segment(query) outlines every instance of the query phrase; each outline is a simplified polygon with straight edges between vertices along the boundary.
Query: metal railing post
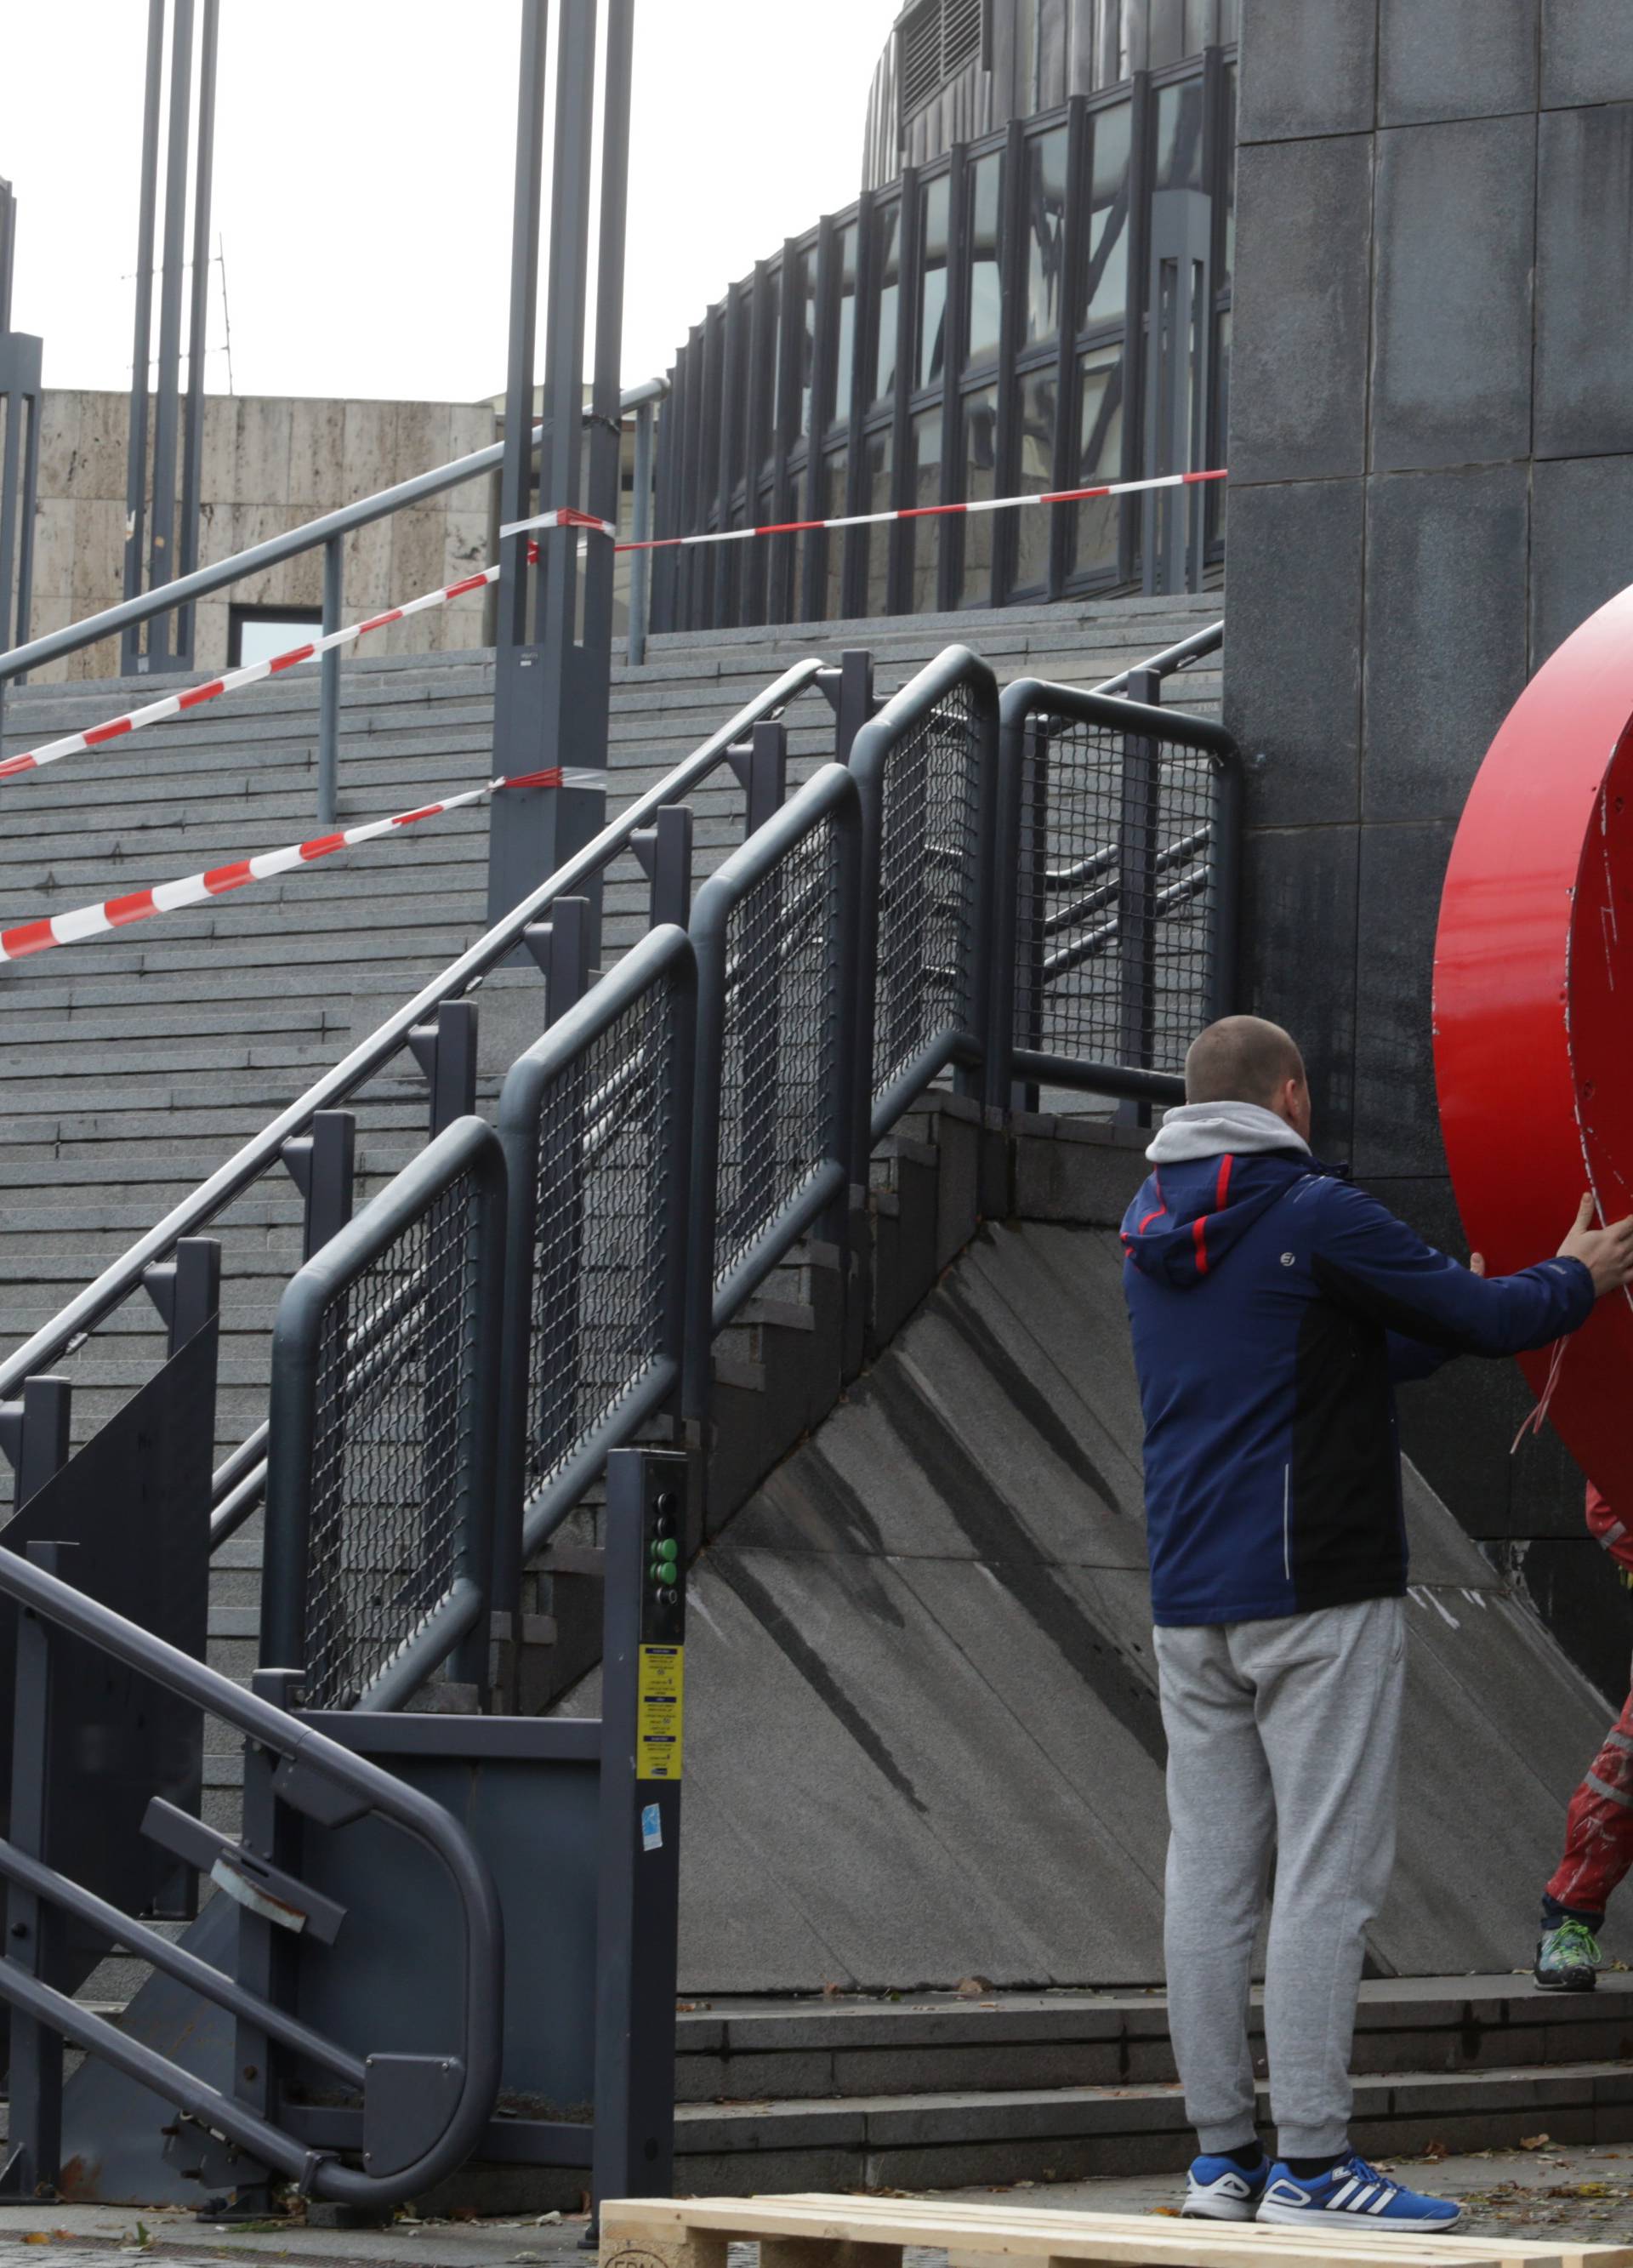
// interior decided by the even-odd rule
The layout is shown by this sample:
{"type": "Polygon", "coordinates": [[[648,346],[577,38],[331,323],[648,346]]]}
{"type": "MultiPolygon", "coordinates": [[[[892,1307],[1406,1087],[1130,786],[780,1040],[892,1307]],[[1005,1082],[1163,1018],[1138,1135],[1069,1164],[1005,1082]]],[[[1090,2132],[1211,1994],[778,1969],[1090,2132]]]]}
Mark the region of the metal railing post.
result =
{"type": "Polygon", "coordinates": [[[761,721],[754,725],[749,751],[737,767],[745,792],[744,838],[752,836],[780,808],[785,799],[787,780],[787,727],[781,720],[761,721]]]}
{"type": "MultiPolygon", "coordinates": [[[[1118,850],[1117,930],[1119,986],[1119,1062],[1126,1068],[1150,1071],[1154,1042],[1157,865],[1160,815],[1160,766],[1157,742],[1143,733],[1129,733],[1122,738],[1118,850]]],[[[1133,702],[1153,707],[1160,701],[1160,680],[1152,670],[1130,671],[1127,696],[1133,702]]],[[[1141,1127],[1151,1124],[1150,1100],[1126,1098],[1119,1104],[1119,1118],[1141,1127]]]]}
{"type": "Polygon", "coordinates": [[[874,659],[870,650],[846,649],[841,658],[835,742],[835,761],[848,764],[857,734],[875,712],[877,704],[874,694],[874,659]]]}
{"type": "Polygon", "coordinates": [[[457,1119],[474,1114],[477,1067],[477,1013],[474,1003],[457,998],[443,1002],[431,1023],[416,1027],[408,1035],[408,1045],[430,1087],[429,1138],[434,1139],[457,1119]]]}
{"type": "Polygon", "coordinates": [[[18,1510],[67,1462],[70,1453],[71,1417],[71,1381],[63,1376],[38,1375],[26,1380],[19,1400],[0,1404],[0,1451],[12,1466],[15,1474],[14,1510],[18,1510]]]}
{"type": "MultiPolygon", "coordinates": [[[[652,533],[653,496],[653,445],[656,402],[644,401],[636,409],[631,539],[638,545],[649,541],[652,533]]],[[[636,667],[644,662],[649,622],[651,552],[638,549],[631,552],[628,606],[627,663],[636,667]]]]}
{"type": "MultiPolygon", "coordinates": [[[[327,829],[335,826],[337,811],[341,649],[334,646],[320,657],[317,820],[320,828],[327,829]]],[[[324,569],[322,629],[326,636],[342,627],[343,608],[343,540],[333,534],[324,543],[324,569]]]]}
{"type": "Polygon", "coordinates": [[[172,1259],[156,1263],[144,1271],[143,1285],[166,1326],[168,1356],[177,1354],[219,1311],[221,1249],[218,1241],[209,1238],[188,1238],[178,1241],[172,1259]]]}
{"type": "Polygon", "coordinates": [[[684,1754],[685,1571],[691,1539],[685,1454],[622,1447],[608,1457],[604,1623],[592,2214],[608,2197],[669,2195],[673,2177],[675,2021],[680,1810],[684,1754]]]}
{"type": "Polygon", "coordinates": [[[652,828],[640,830],[630,841],[650,884],[649,927],[654,928],[671,924],[684,929],[689,918],[691,887],[694,814],[688,806],[665,806],[656,815],[652,828]]]}
{"type": "MultiPolygon", "coordinates": [[[[9,2149],[0,2188],[0,2197],[21,2200],[55,2193],[61,2169],[63,2041],[51,2027],[13,2008],[11,2018],[9,2149]]],[[[48,1858],[55,1632],[32,1609],[18,1609],[8,1838],[26,1856],[43,1862],[48,1858]]],[[[13,1881],[6,1891],[6,1961],[38,1981],[54,1984],[58,1966],[62,1922],[55,1910],[37,1895],[13,1881]]],[[[63,1544],[37,1541],[27,1545],[27,1559],[50,1575],[59,1574],[63,1544]]]]}
{"type": "Polygon", "coordinates": [[[306,1261],[350,1219],[354,1199],[356,1114],[343,1109],[316,1112],[309,1133],[291,1138],[283,1146],[283,1161],[304,1198],[302,1262],[306,1261]]]}

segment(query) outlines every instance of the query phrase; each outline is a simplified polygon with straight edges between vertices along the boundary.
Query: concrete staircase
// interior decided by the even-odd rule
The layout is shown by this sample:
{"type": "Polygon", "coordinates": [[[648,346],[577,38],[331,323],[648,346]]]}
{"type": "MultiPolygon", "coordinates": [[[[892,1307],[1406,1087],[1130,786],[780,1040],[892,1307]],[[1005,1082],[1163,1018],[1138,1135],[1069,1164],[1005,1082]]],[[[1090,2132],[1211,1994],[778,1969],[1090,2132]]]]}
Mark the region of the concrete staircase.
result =
{"type": "MultiPolygon", "coordinates": [[[[483,929],[487,811],[479,808],[211,905],[0,970],[0,1347],[15,1346],[236,1147],[483,929]]],[[[58,911],[314,834],[317,674],[297,672],[125,742],[0,786],[0,924],[58,911]]],[[[954,637],[976,645],[1005,679],[1028,673],[1092,683],[1219,617],[1219,593],[1196,600],[1151,600],[654,639],[645,668],[614,672],[611,795],[614,809],[658,777],[799,655],[871,644],[887,692],[954,637]]],[[[481,652],[352,662],[343,676],[341,823],[416,806],[489,776],[492,659],[481,652]]],[[[298,1199],[274,1176],[221,1216],[224,1286],[218,1451],[224,1454],[265,1415],[267,1337],[282,1286],[298,1261],[298,1199]]],[[[148,1374],[162,1351],[156,1316],[137,1299],[61,1366],[75,1380],[75,1440],[82,1440],[148,1374]]],[[[4,754],[33,747],[152,696],[146,680],[26,688],[8,700],[4,754]]],[[[382,1078],[359,1103],[360,1197],[396,1170],[423,1138],[425,1101],[416,1076],[401,1069],[382,1078]]],[[[251,1667],[261,1549],[253,1527],[222,1550],[213,1580],[212,1658],[236,1675],[251,1667]]],[[[503,972],[483,990],[483,1099],[489,1104],[508,1062],[536,1035],[541,993],[531,973],[503,972]]],[[[700,873],[741,836],[741,797],[727,773],[697,804],[700,873]]],[[[633,860],[624,860],[607,888],[609,959],[644,926],[644,887],[633,860]]],[[[794,774],[801,778],[831,751],[832,718],[820,696],[807,696],[790,715],[794,774]]],[[[1217,706],[1217,659],[1182,681],[1189,705],[1217,706]]]]}

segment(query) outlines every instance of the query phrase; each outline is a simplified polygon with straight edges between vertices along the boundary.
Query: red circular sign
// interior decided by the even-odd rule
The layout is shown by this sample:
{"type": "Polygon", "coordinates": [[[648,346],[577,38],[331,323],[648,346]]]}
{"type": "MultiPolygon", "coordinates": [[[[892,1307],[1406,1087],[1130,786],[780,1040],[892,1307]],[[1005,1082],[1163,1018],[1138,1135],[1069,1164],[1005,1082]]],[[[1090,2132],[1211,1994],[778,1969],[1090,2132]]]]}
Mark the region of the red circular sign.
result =
{"type": "MultiPolygon", "coordinates": [[[[1519,1269],[1556,1250],[1585,1189],[1592,1189],[1604,1221],[1633,1211],[1633,588],[1593,615],[1534,677],[1501,725],[1468,794],[1444,884],[1435,958],[1434,1049],[1443,1136],[1465,1232],[1493,1274],[1519,1269]]],[[[1633,1430],[1627,1419],[1633,1371],[1633,1304],[1625,1294],[1605,1300],[1562,1354],[1548,1416],[1584,1471],[1616,1505],[1633,1506],[1633,1430]]],[[[1534,1388],[1541,1393],[1551,1365],[1548,1351],[1520,1358],[1534,1388]]]]}

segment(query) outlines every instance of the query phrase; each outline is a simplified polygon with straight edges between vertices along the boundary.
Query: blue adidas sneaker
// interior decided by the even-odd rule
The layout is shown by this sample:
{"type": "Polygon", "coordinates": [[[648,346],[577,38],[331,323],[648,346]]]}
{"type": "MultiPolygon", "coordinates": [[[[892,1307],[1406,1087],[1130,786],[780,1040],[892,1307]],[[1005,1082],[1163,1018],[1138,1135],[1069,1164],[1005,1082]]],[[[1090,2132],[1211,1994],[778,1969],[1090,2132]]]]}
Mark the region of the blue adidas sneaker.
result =
{"type": "Polygon", "coordinates": [[[1256,2170],[1247,2174],[1229,2156],[1200,2155],[1193,2162],[1188,2172],[1182,2216],[1240,2222],[1253,2220],[1269,2175],[1269,2161],[1262,2158],[1256,2170]]]}
{"type": "Polygon", "coordinates": [[[1454,2201],[1420,2194],[1380,2175],[1354,2153],[1327,2173],[1303,2180],[1292,2174],[1284,2161],[1273,2166],[1257,2207],[1256,2220],[1269,2224],[1300,2225],[1321,2219],[1382,2230],[1444,2231],[1457,2224],[1462,2208],[1454,2201]]]}

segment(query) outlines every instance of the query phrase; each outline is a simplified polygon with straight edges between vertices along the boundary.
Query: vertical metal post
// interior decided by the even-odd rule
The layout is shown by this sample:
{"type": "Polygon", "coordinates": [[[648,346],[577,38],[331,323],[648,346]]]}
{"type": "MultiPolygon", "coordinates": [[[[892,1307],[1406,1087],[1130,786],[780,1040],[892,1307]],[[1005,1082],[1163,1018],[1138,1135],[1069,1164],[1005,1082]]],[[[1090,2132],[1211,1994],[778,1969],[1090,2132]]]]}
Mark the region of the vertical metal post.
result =
{"type": "MultiPolygon", "coordinates": [[[[141,594],[145,522],[151,311],[160,99],[163,63],[165,0],[149,0],[136,282],[136,299],[127,474],[127,507],[123,595],[127,601],[141,594]]],[[[140,667],[138,626],[133,624],[121,632],[120,668],[122,674],[135,674],[140,667]]]]}
{"type": "Polygon", "coordinates": [[[690,915],[694,813],[688,805],[665,806],[658,812],[653,830],[651,870],[650,925],[655,927],[669,924],[685,928],[690,915]]]}
{"type": "Polygon", "coordinates": [[[780,808],[786,797],[788,745],[787,727],[780,719],[757,722],[754,726],[750,751],[739,771],[745,792],[744,839],[752,836],[780,808]]]}
{"type": "Polygon", "coordinates": [[[304,1199],[303,1264],[350,1219],[354,1202],[356,1115],[348,1110],[327,1110],[315,1113],[309,1133],[291,1138],[283,1145],[282,1158],[304,1199]]]}
{"type": "Polygon", "coordinates": [[[597,1956],[597,1992],[592,2212],[607,2198],[669,2195],[673,2179],[673,2086],[681,1778],[684,1757],[685,1568],[690,1540],[687,1458],[680,1454],[624,1447],[612,1453],[607,1465],[597,1956]]]}
{"type": "MultiPolygon", "coordinates": [[[[254,1742],[245,1742],[241,1839],[247,1851],[268,1863],[298,1874],[301,1829],[298,1816],[277,1800],[272,1781],[277,1758],[254,1742]]],[[[237,1982],[274,2006],[287,2009],[294,2007],[294,1937],[246,1905],[238,1911],[237,1982]]],[[[241,2018],[234,2025],[232,2090],[235,2097],[264,2119],[276,2123],[281,2081],[280,2045],[258,2027],[241,2018]]],[[[298,1703],[303,1673],[288,1667],[259,1668],[251,1676],[252,1692],[286,1712],[298,1703]]],[[[233,2217],[261,2217],[273,2209],[270,2178],[254,2180],[254,2165],[247,2163],[234,2189],[233,2217]]]]}
{"type": "MultiPolygon", "coordinates": [[[[650,401],[640,403],[636,414],[632,540],[638,545],[650,541],[652,532],[653,488],[653,447],[656,404],[650,401]]],[[[651,553],[637,549],[630,556],[627,661],[633,667],[644,663],[650,606],[651,553]]]]}
{"type": "Polygon", "coordinates": [[[835,755],[835,761],[847,764],[858,731],[874,714],[874,661],[871,651],[848,648],[842,652],[835,755]]]}
{"type": "MultiPolygon", "coordinates": [[[[1126,1069],[1151,1069],[1154,1007],[1157,865],[1160,810],[1159,744],[1144,733],[1131,733],[1122,736],[1121,803],[1118,841],[1119,1064],[1126,1069]]],[[[1129,674],[1128,699],[1151,705],[1160,700],[1160,680],[1154,671],[1138,670],[1129,674]]],[[[1151,1123],[1149,1101],[1127,1100],[1119,1105],[1119,1119],[1143,1127],[1151,1123]]]]}
{"type": "MultiPolygon", "coordinates": [[[[320,659],[317,820],[320,828],[334,828],[337,814],[341,648],[337,646],[326,650],[320,659]]],[[[325,541],[322,630],[326,636],[341,628],[343,606],[343,538],[335,534],[325,541]]]]}
{"type": "Polygon", "coordinates": [[[477,1067],[477,1011],[474,1004],[462,999],[443,1002],[433,1023],[412,1028],[408,1044],[430,1086],[429,1138],[433,1139],[459,1118],[474,1111],[477,1067]]]}
{"type": "Polygon", "coordinates": [[[1217,769],[1214,776],[1212,911],[1208,990],[1204,1012],[1208,1022],[1233,1012],[1236,996],[1240,885],[1240,849],[1242,778],[1238,758],[1227,756],[1215,759],[1217,769]]]}
{"type": "MultiPolygon", "coordinates": [[[[592,557],[605,539],[570,526],[538,530],[538,608],[533,644],[524,644],[519,607],[502,599],[496,680],[495,764],[500,773],[528,771],[546,762],[605,774],[610,672],[611,557],[592,557]],[[592,549],[585,582],[585,639],[578,637],[578,547],[582,540],[592,549]]],[[[577,507],[581,494],[583,380],[596,48],[596,0],[563,0],[559,29],[546,337],[548,351],[539,490],[546,508],[577,507]]],[[[496,919],[602,828],[606,806],[604,780],[596,785],[520,790],[507,799],[505,824],[489,830],[489,912],[496,919]]],[[[605,390],[610,357],[612,416],[616,421],[617,307],[622,298],[622,248],[607,241],[610,231],[622,237],[624,186],[627,157],[630,0],[609,0],[600,264],[601,323],[613,326],[597,342],[597,401],[605,390]]],[[[524,378],[531,384],[531,351],[518,345],[513,326],[530,313],[528,255],[537,247],[537,207],[519,166],[516,235],[512,257],[512,336],[506,431],[531,409],[519,396],[524,378]]],[[[519,159],[541,147],[542,128],[529,135],[531,40],[543,40],[535,0],[524,8],[524,125],[519,135],[519,159]]],[[[600,886],[590,890],[592,932],[600,929],[600,886]]],[[[598,483],[609,453],[592,452],[598,483]]],[[[611,464],[616,465],[618,443],[608,434],[611,464]]],[[[537,107],[543,108],[541,51],[537,107]]],[[[513,583],[521,569],[513,555],[509,571],[513,583]]],[[[508,479],[507,497],[524,485],[508,479]]],[[[616,510],[615,474],[609,511],[616,510]]]]}
{"type": "MultiPolygon", "coordinates": [[[[18,2200],[55,2194],[60,2173],[63,2041],[51,2028],[14,2008],[11,2019],[9,2150],[0,2194],[18,2200]]],[[[24,1855],[48,1861],[53,1653],[54,1631],[33,1610],[18,1608],[11,1767],[10,1839],[24,1855]]],[[[32,1977],[58,1984],[59,1918],[47,1902],[14,1883],[8,1886],[6,1958],[32,1977]]],[[[27,1546],[28,1560],[49,1574],[59,1574],[63,1544],[37,1542],[27,1546]]]]}
{"type": "MultiPolygon", "coordinates": [[[[195,160],[188,393],[183,453],[181,522],[178,541],[178,577],[186,578],[198,564],[210,262],[208,253],[211,208],[219,0],[203,0],[201,40],[198,126],[195,160]]],[[[191,669],[195,664],[196,608],[190,601],[176,616],[176,651],[179,662],[191,669]]]]}
{"type": "MultiPolygon", "coordinates": [[[[622,320],[624,293],[634,11],[634,0],[607,0],[603,55],[601,179],[597,229],[596,324],[592,375],[592,421],[586,465],[585,510],[615,527],[619,523],[622,491],[622,433],[621,409],[622,320]]],[[[595,715],[577,719],[590,750],[579,761],[606,766],[615,571],[614,549],[605,538],[591,534],[584,549],[583,650],[585,662],[584,697],[600,703],[595,715]]],[[[581,0],[593,22],[595,0],[581,0]]]]}
{"type": "MultiPolygon", "coordinates": [[[[151,590],[174,579],[180,341],[187,210],[186,188],[191,112],[194,0],[173,0],[160,314],[158,399],[155,432],[149,581],[151,590]]],[[[151,671],[173,668],[171,615],[155,615],[149,625],[148,665],[151,671]]]]}
{"type": "Polygon", "coordinates": [[[11,1462],[15,1472],[14,1509],[20,1509],[69,1460],[70,1440],[71,1381],[62,1376],[39,1375],[25,1380],[21,1399],[0,1406],[0,1450],[11,1462]]]}

